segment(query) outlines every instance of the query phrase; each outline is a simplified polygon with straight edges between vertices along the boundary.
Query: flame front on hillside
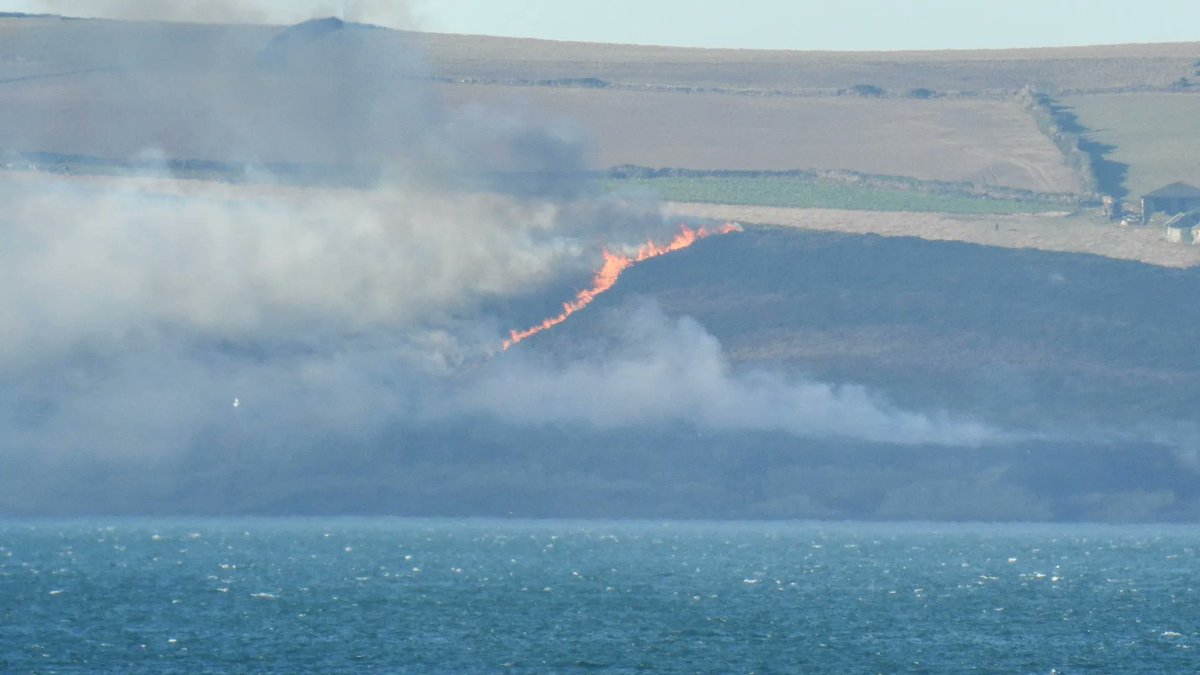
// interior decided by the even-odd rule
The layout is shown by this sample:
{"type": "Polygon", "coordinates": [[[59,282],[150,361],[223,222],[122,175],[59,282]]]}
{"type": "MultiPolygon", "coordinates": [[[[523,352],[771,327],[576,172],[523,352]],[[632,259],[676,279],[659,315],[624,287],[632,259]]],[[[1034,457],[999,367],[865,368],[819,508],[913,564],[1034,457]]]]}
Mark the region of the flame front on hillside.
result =
{"type": "Polygon", "coordinates": [[[636,263],[685,248],[699,240],[715,234],[725,234],[742,230],[736,223],[727,223],[717,230],[709,230],[703,227],[696,229],[681,225],[681,231],[670,243],[660,246],[651,240],[642,245],[633,257],[603,250],[604,264],[596,273],[591,287],[578,292],[574,300],[564,303],[562,312],[554,316],[545,319],[541,323],[524,330],[510,330],[510,338],[503,342],[501,350],[506,350],[525,339],[561,323],[574,313],[587,306],[598,296],[613,287],[622,272],[636,263]]]}

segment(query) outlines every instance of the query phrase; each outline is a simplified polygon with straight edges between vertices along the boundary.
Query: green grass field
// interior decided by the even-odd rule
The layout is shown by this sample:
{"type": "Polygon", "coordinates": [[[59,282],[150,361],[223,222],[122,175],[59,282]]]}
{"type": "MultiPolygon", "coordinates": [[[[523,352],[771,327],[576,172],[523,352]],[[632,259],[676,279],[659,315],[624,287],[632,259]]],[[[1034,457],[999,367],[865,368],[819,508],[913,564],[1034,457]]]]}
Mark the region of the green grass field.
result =
{"type": "Polygon", "coordinates": [[[699,176],[613,179],[608,182],[612,190],[635,187],[650,190],[669,201],[805,208],[821,208],[882,211],[904,211],[979,214],[1035,213],[1065,209],[1062,204],[937,194],[916,191],[814,182],[810,179],[781,176],[699,176]]]}

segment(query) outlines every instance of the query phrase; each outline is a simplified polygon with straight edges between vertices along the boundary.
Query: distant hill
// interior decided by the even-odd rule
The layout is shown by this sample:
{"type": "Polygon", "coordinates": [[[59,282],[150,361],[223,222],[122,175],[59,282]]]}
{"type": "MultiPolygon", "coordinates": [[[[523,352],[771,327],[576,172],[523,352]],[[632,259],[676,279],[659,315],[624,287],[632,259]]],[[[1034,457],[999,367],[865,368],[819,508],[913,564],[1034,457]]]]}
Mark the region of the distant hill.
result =
{"type": "Polygon", "coordinates": [[[1194,81],[1200,43],[1042,49],[926,52],[820,52],[663,48],[405,32],[320,19],[290,27],[72,20],[43,16],[0,16],[0,152],[38,152],[120,159],[153,148],[178,161],[381,164],[389,160],[401,131],[387,127],[417,117],[436,99],[455,105],[488,104],[509,116],[530,110],[574,124],[592,141],[590,169],[622,164],[707,170],[839,170],[1048,192],[1079,193],[1085,183],[1014,96],[1030,86],[1046,94],[1179,91],[1180,83],[1194,81]]]}
{"type": "MultiPolygon", "coordinates": [[[[887,94],[921,94],[1012,92],[1029,85],[1049,93],[1168,88],[1181,77],[1193,77],[1200,42],[1019,49],[876,52],[849,52],[687,48],[605,44],[387,30],[328,18],[310,20],[293,27],[78,20],[64,21],[54,15],[2,12],[0,31],[16,40],[7,40],[0,53],[15,54],[32,49],[38,60],[30,65],[58,69],[88,62],[109,64],[154,53],[166,64],[192,61],[198,48],[219,42],[231,55],[254,53],[273,40],[305,42],[348,27],[360,33],[368,29],[392,43],[397,50],[421,50],[442,78],[497,82],[593,87],[613,86],[734,89],[760,93],[833,91],[872,86],[887,94]]],[[[21,63],[0,59],[0,76],[21,63]]]]}
{"type": "Polygon", "coordinates": [[[412,33],[406,35],[426,52],[435,68],[448,79],[473,78],[491,81],[552,82],[575,78],[595,78],[613,85],[699,89],[715,88],[760,93],[783,92],[831,92],[868,84],[895,96],[923,89],[933,93],[961,92],[979,94],[1016,91],[1028,85],[1050,93],[1167,88],[1178,78],[1191,75],[1200,52],[1200,42],[1164,44],[1138,44],[1026,49],[884,52],[849,52],[687,48],[564,42],[482,36],[412,33]]]}

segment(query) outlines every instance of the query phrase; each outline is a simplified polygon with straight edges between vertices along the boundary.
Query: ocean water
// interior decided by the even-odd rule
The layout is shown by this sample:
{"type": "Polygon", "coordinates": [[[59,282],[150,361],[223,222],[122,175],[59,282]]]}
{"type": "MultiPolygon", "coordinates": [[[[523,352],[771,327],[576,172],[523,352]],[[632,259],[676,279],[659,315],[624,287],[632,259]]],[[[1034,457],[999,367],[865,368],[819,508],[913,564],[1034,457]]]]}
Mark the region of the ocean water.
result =
{"type": "Polygon", "coordinates": [[[1200,670],[1200,598],[1195,590],[1200,568],[1197,527],[543,521],[350,518],[343,519],[81,520],[0,521],[0,672],[664,672],[1195,672],[1200,670]]]}

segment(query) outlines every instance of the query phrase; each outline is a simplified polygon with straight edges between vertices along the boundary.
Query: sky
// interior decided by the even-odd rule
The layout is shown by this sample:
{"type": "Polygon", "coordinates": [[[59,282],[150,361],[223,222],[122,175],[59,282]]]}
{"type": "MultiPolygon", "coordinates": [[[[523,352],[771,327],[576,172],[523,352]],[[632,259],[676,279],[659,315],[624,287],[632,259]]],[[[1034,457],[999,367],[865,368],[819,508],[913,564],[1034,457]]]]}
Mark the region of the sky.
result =
{"type": "Polygon", "coordinates": [[[564,40],[702,47],[814,50],[888,50],[965,49],[1191,41],[1200,38],[1200,3],[1183,0],[1026,0],[844,0],[837,2],[802,0],[609,0],[603,3],[586,0],[382,0],[8,0],[0,5],[12,11],[51,12],[86,16],[254,21],[292,23],[316,16],[339,15],[346,19],[435,32],[482,34],[564,40]]]}

